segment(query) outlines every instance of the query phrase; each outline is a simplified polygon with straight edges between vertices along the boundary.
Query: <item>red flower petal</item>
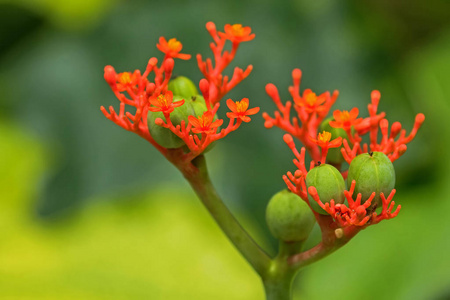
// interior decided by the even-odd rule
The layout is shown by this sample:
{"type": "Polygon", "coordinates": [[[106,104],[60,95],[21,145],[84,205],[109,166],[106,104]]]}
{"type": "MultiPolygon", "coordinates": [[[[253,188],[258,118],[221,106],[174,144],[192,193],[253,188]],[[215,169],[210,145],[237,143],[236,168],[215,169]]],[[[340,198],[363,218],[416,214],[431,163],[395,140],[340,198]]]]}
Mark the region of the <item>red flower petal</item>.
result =
{"type": "Polygon", "coordinates": [[[259,112],[260,108],[259,107],[256,107],[252,108],[246,111],[246,115],[253,115],[259,112]]]}
{"type": "Polygon", "coordinates": [[[331,141],[328,145],[329,148],[333,148],[340,147],[342,143],[342,137],[339,137],[331,141]]]}
{"type": "Polygon", "coordinates": [[[226,103],[228,107],[232,112],[236,113],[237,109],[236,103],[231,99],[228,99],[226,102],[226,103]]]}
{"type": "Polygon", "coordinates": [[[227,112],[226,114],[228,118],[232,119],[233,118],[237,118],[240,116],[236,113],[232,112],[227,112]]]}
{"type": "Polygon", "coordinates": [[[248,109],[249,103],[249,99],[247,98],[243,98],[240,102],[242,106],[242,112],[244,112],[248,109]]]}
{"type": "Polygon", "coordinates": [[[193,116],[188,116],[188,120],[191,125],[198,128],[199,127],[201,126],[200,120],[193,116]]]}
{"type": "Polygon", "coordinates": [[[355,117],[357,117],[359,113],[359,109],[356,107],[354,107],[349,113],[350,120],[353,120],[357,118],[355,117]]]}
{"type": "Polygon", "coordinates": [[[219,119],[211,123],[209,127],[214,128],[219,127],[223,124],[223,120],[221,119],[219,119]]]}
{"type": "Polygon", "coordinates": [[[336,110],[333,112],[333,116],[335,120],[336,121],[331,121],[329,122],[330,126],[335,127],[340,127],[340,123],[337,122],[341,120],[341,112],[340,110],[336,110]],[[330,124],[332,123],[332,122],[336,124],[335,126],[330,124]]]}
{"type": "Polygon", "coordinates": [[[244,116],[240,116],[240,118],[242,121],[247,123],[251,121],[251,118],[247,116],[243,115],[244,116]]]}
{"type": "Polygon", "coordinates": [[[185,100],[183,99],[178,101],[172,103],[172,105],[171,103],[172,107],[177,107],[182,106],[185,102],[185,100]]]}
{"type": "Polygon", "coordinates": [[[192,57],[191,56],[190,54],[184,54],[180,53],[175,56],[173,57],[184,60],[188,60],[192,57]]]}

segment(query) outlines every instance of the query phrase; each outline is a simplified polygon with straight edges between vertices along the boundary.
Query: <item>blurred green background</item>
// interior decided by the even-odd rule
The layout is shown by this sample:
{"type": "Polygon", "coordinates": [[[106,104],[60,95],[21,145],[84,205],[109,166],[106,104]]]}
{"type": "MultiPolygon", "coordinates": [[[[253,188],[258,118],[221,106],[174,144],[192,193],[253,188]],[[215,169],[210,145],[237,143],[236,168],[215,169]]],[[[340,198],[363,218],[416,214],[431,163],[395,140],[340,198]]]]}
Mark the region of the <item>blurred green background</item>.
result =
{"type": "MultiPolygon", "coordinates": [[[[264,91],[265,83],[272,82],[277,85],[283,98],[287,100],[292,68],[300,67],[303,73],[302,87],[319,92],[337,89],[341,92],[335,108],[346,109],[357,106],[365,117],[371,89],[380,89],[382,96],[380,109],[386,111],[391,122],[398,120],[409,130],[417,112],[426,113],[425,124],[405,155],[396,164],[398,193],[394,199],[404,207],[397,218],[365,230],[340,251],[301,271],[295,283],[295,296],[300,299],[372,299],[450,299],[449,225],[450,191],[446,151],[450,141],[450,127],[447,122],[450,110],[450,1],[421,1],[356,0],[338,1],[213,1],[0,0],[0,255],[0,299],[263,299],[263,290],[258,278],[221,233],[177,171],[143,140],[117,127],[102,115],[99,106],[117,105],[117,101],[103,79],[103,67],[109,63],[119,71],[143,69],[151,56],[163,57],[155,48],[159,36],[176,37],[184,43],[184,53],[209,55],[210,38],[204,27],[207,21],[214,21],[220,29],[226,23],[240,23],[251,26],[257,37],[240,48],[234,65],[243,67],[252,63],[255,71],[228,96],[236,100],[249,96],[252,103],[271,113],[276,108],[264,91]]],[[[229,206],[270,253],[275,253],[276,243],[269,233],[264,221],[265,206],[272,195],[285,187],[281,177],[287,170],[293,170],[292,154],[282,141],[282,133],[279,129],[265,130],[260,115],[216,146],[207,156],[213,180],[229,206]]],[[[201,77],[194,60],[176,62],[175,74],[191,76],[197,83],[201,77]]],[[[319,238],[317,230],[311,240],[319,238]]]]}

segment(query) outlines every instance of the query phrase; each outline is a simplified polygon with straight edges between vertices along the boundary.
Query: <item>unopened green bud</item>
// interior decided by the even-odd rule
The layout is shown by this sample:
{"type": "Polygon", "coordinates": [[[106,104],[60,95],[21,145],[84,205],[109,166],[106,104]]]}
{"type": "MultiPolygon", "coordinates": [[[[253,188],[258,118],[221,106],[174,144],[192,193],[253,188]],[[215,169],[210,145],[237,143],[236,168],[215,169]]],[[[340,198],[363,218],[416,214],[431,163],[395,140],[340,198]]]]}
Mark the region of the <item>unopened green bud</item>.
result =
{"type": "Polygon", "coordinates": [[[179,76],[169,81],[168,90],[172,91],[174,95],[180,96],[181,97],[187,100],[194,96],[198,95],[198,91],[195,85],[189,78],[183,76],[179,76]]]}
{"type": "MultiPolygon", "coordinates": [[[[336,205],[338,203],[343,203],[345,200],[344,192],[345,188],[345,182],[340,172],[334,167],[328,164],[322,164],[311,169],[307,174],[306,179],[306,183],[307,187],[314,186],[322,203],[329,203],[333,198],[336,205]]],[[[328,213],[320,207],[320,205],[315,201],[311,195],[308,195],[311,208],[318,213],[326,215],[328,213]]]]}
{"type": "Polygon", "coordinates": [[[395,171],[392,163],[384,153],[380,152],[372,152],[368,153],[364,153],[359,155],[353,159],[350,165],[347,180],[349,186],[354,179],[356,181],[355,188],[355,194],[361,193],[363,202],[369,198],[374,191],[376,193],[375,197],[372,201],[373,206],[381,204],[380,192],[382,192],[387,197],[394,187],[395,185],[395,171]]]}
{"type": "Polygon", "coordinates": [[[302,200],[299,196],[287,190],[283,190],[274,195],[271,199],[266,210],[266,221],[273,236],[280,240],[287,242],[296,242],[306,240],[310,233],[315,223],[315,219],[314,215],[306,202],[302,200]]]}
{"type": "MultiPolygon", "coordinates": [[[[333,140],[339,137],[341,137],[344,139],[348,138],[346,133],[344,129],[331,127],[328,122],[335,120],[333,119],[335,118],[331,117],[322,122],[319,128],[319,132],[321,132],[326,131],[331,133],[331,140],[333,140]]],[[[340,150],[341,148],[339,147],[337,148],[329,148],[327,155],[327,161],[334,164],[340,164],[345,161],[340,150]]]]}

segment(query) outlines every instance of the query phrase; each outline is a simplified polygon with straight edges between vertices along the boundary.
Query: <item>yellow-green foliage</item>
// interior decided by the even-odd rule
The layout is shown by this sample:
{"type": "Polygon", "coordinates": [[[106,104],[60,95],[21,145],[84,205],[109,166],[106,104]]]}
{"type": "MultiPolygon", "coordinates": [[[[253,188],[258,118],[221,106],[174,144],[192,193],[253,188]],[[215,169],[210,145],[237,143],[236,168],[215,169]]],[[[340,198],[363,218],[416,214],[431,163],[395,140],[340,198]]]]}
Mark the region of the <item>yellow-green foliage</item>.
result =
{"type": "Polygon", "coordinates": [[[36,142],[25,138],[16,130],[0,125],[0,163],[2,169],[0,179],[0,299],[225,299],[263,299],[263,290],[257,275],[227,240],[201,205],[190,191],[167,189],[125,198],[119,197],[112,201],[99,200],[79,214],[51,221],[42,221],[33,216],[31,199],[36,195],[37,181],[43,168],[43,153],[36,142]]]}
{"type": "Polygon", "coordinates": [[[87,27],[99,21],[99,17],[103,16],[108,10],[117,0],[66,0],[62,1],[58,0],[0,0],[0,4],[9,3],[20,6],[30,10],[43,17],[50,20],[55,25],[64,29],[79,29],[87,27]]]}
{"type": "MultiPolygon", "coordinates": [[[[86,208],[80,214],[51,221],[42,221],[33,215],[33,204],[46,163],[43,149],[37,141],[24,136],[18,129],[0,121],[0,299],[150,299],[154,300],[179,299],[263,299],[262,285],[257,276],[227,240],[191,192],[186,190],[161,189],[147,194],[135,194],[127,199],[114,195],[115,200],[106,201],[107,195],[86,208]]],[[[302,281],[294,287],[298,299],[327,299],[331,293],[337,299],[430,299],[447,291],[450,275],[450,261],[444,258],[450,251],[448,236],[449,187],[447,179],[438,184],[411,191],[399,191],[394,199],[404,207],[396,221],[388,221],[366,231],[342,249],[304,270],[298,278],[302,281]],[[323,284],[341,278],[351,278],[355,274],[368,280],[346,280],[338,282],[340,286],[323,284]],[[372,298],[366,291],[375,291],[372,298]]]]}

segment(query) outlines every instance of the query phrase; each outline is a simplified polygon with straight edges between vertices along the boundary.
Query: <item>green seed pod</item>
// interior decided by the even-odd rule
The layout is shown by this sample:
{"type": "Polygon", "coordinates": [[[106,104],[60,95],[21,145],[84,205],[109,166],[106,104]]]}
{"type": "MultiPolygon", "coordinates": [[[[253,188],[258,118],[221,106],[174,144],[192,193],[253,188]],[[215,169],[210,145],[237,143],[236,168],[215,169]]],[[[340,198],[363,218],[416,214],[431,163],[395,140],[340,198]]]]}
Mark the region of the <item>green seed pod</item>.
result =
{"type": "MultiPolygon", "coordinates": [[[[152,137],[157,143],[163,147],[168,148],[178,148],[183,146],[184,144],[183,140],[181,139],[168,129],[155,124],[155,120],[158,118],[165,120],[164,114],[161,112],[149,112],[147,117],[148,121],[149,130],[152,137]]],[[[170,115],[171,122],[175,125],[180,125],[183,119],[187,124],[189,115],[196,115],[193,107],[191,101],[186,101],[182,106],[176,107],[170,115]]],[[[173,102],[179,101],[184,98],[179,96],[174,96],[173,102]]]]}
{"type": "Polygon", "coordinates": [[[189,78],[183,76],[179,76],[169,81],[168,90],[172,91],[174,95],[177,95],[185,99],[189,99],[194,96],[198,95],[198,91],[195,85],[189,78]]]}
{"type": "MultiPolygon", "coordinates": [[[[319,132],[321,132],[326,131],[331,133],[331,140],[341,137],[344,139],[348,138],[346,133],[344,129],[340,128],[334,128],[329,125],[329,122],[335,120],[333,119],[335,118],[331,117],[322,122],[319,128],[319,132]]],[[[330,148],[328,151],[327,157],[327,161],[333,164],[340,164],[344,162],[344,159],[340,150],[341,148],[339,147],[337,148],[330,148]]]]}
{"type": "Polygon", "coordinates": [[[266,209],[266,221],[273,236],[280,240],[287,242],[296,242],[306,240],[310,233],[315,223],[315,219],[314,215],[306,202],[302,200],[299,196],[287,190],[282,190],[272,197],[266,209]]]}
{"type": "MultiPolygon", "coordinates": [[[[322,203],[329,203],[333,198],[335,203],[343,203],[345,200],[344,192],[345,188],[345,182],[340,172],[334,167],[328,164],[324,164],[315,167],[308,172],[306,178],[306,183],[307,187],[314,186],[322,203]]],[[[311,208],[318,213],[326,215],[328,213],[320,207],[318,203],[311,197],[313,196],[308,195],[311,208]]]]}
{"type": "Polygon", "coordinates": [[[362,202],[368,199],[374,191],[376,195],[372,202],[373,206],[381,204],[381,199],[379,194],[383,192],[386,198],[395,186],[395,171],[392,163],[384,153],[380,152],[373,152],[371,153],[367,153],[361,154],[354,158],[351,163],[349,169],[347,180],[349,186],[354,179],[356,181],[355,188],[355,195],[360,192],[362,195],[362,202]]]}

